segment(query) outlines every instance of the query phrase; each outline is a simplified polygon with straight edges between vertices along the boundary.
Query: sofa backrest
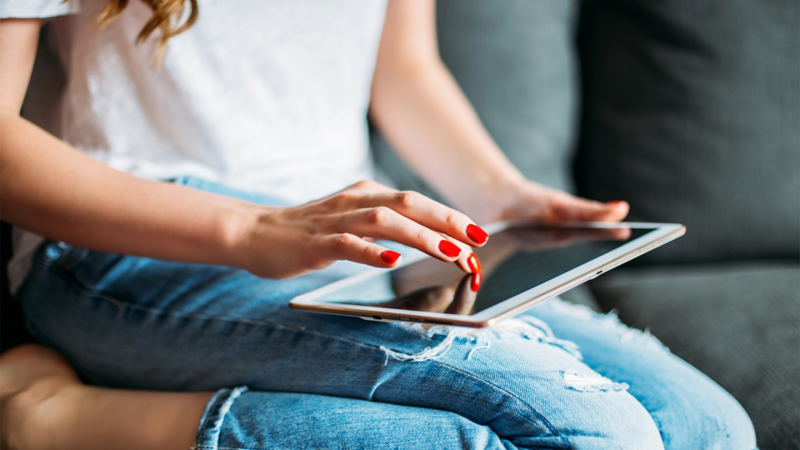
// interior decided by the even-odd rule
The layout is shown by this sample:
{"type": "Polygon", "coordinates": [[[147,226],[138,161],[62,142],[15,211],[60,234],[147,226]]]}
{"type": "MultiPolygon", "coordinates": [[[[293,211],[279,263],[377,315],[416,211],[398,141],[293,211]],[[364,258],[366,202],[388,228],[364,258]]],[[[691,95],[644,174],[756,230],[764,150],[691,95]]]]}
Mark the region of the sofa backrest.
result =
{"type": "Polygon", "coordinates": [[[580,25],[581,58],[584,96],[580,150],[575,169],[580,194],[602,200],[625,199],[632,204],[630,219],[685,223],[688,229],[687,236],[637,261],[663,263],[800,257],[800,7],[798,0],[661,0],[588,0],[583,3],[580,25]]]}

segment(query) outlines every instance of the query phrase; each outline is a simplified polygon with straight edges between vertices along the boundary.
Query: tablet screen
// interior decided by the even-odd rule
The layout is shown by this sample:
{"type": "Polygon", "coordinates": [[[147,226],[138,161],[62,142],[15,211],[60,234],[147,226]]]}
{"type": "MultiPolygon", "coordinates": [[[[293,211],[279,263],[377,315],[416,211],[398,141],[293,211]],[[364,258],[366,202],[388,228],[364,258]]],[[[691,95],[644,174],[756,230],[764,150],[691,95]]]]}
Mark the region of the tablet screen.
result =
{"type": "Polygon", "coordinates": [[[483,265],[480,275],[466,274],[456,265],[429,258],[361,281],[321,296],[317,301],[329,303],[371,306],[401,310],[408,310],[470,315],[478,313],[496,304],[533,288],[617,248],[656,229],[652,228],[510,228],[494,234],[485,246],[474,251],[483,265]]]}

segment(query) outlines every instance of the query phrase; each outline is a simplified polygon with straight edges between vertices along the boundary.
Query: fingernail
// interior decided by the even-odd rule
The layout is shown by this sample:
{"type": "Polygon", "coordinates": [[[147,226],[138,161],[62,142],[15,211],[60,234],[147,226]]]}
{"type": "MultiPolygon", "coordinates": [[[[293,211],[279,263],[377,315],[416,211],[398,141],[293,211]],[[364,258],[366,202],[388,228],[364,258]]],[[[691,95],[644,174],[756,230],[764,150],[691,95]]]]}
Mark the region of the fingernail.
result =
{"type": "Polygon", "coordinates": [[[481,271],[481,264],[479,260],[475,254],[471,253],[469,257],[467,259],[467,264],[470,270],[473,274],[482,272],[481,271]]]}
{"type": "Polygon", "coordinates": [[[626,202],[619,200],[614,200],[616,201],[611,201],[607,202],[607,205],[614,207],[616,207],[624,204],[626,202]]]}
{"type": "Polygon", "coordinates": [[[476,225],[472,224],[467,226],[466,231],[467,236],[474,242],[478,244],[482,244],[486,242],[489,236],[485,231],[476,225]]]}
{"type": "Polygon", "coordinates": [[[452,258],[460,256],[461,250],[459,247],[447,240],[442,240],[438,247],[441,252],[445,255],[452,258]]]}
{"type": "Polygon", "coordinates": [[[470,287],[473,292],[477,292],[479,289],[481,285],[482,281],[482,274],[479,272],[472,274],[471,284],[470,282],[470,287]]]}
{"type": "Polygon", "coordinates": [[[388,250],[381,252],[381,259],[388,264],[392,264],[394,263],[400,258],[401,254],[397,252],[389,250],[388,250]]]}

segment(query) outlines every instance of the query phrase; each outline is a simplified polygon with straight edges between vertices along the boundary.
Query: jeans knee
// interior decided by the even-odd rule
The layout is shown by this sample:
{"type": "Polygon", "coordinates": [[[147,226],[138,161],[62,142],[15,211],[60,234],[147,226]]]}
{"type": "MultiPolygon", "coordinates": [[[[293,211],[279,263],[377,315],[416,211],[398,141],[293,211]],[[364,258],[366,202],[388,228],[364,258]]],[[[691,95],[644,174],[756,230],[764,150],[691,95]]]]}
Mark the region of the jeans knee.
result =
{"type": "Polygon", "coordinates": [[[626,392],[626,395],[607,407],[607,415],[610,420],[608,436],[605,445],[601,448],[638,449],[656,450],[665,448],[657,425],[650,413],[632,396],[626,392]]]}
{"type": "Polygon", "coordinates": [[[711,449],[750,450],[756,449],[756,438],[752,423],[748,415],[735,399],[720,389],[716,398],[707,398],[680,412],[678,418],[671,417],[669,421],[665,420],[662,429],[666,449],[695,448],[711,449]]]}
{"type": "Polygon", "coordinates": [[[657,450],[664,449],[663,442],[656,423],[648,412],[635,398],[625,391],[618,392],[583,392],[584,398],[577,401],[576,405],[580,405],[580,411],[573,414],[579,417],[573,418],[574,429],[561,433],[572,449],[590,450],[601,449],[626,449],[657,450]]]}

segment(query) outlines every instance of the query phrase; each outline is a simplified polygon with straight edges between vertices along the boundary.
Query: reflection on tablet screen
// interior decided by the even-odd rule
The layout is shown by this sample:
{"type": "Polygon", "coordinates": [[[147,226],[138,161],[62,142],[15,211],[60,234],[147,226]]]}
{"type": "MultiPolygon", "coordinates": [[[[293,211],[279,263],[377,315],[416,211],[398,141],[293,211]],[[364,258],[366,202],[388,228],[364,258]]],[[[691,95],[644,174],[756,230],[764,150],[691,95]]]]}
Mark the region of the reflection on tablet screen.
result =
{"type": "Polygon", "coordinates": [[[382,275],[373,277],[323,296],[317,300],[331,303],[372,306],[397,309],[468,315],[475,314],[514,296],[531,289],[656,229],[599,228],[512,228],[494,234],[485,246],[474,251],[482,263],[482,274],[466,274],[454,264],[428,258],[382,275]]]}

